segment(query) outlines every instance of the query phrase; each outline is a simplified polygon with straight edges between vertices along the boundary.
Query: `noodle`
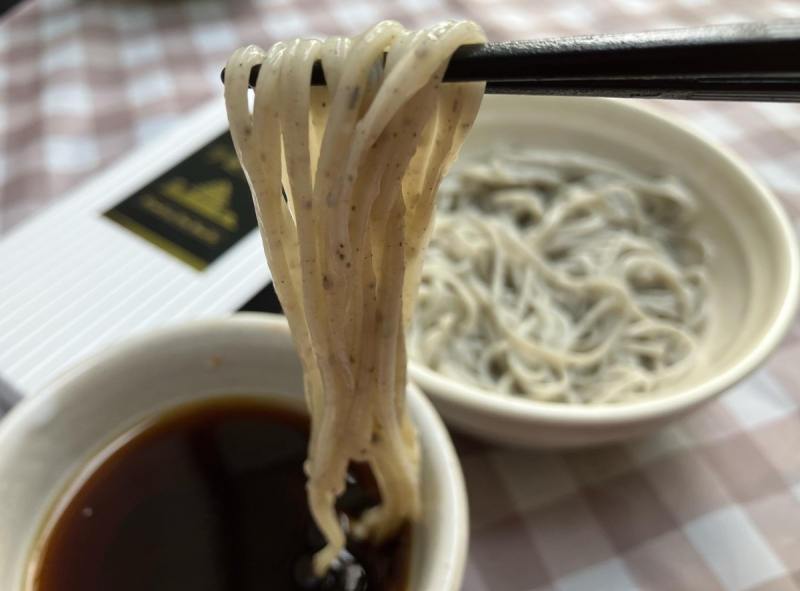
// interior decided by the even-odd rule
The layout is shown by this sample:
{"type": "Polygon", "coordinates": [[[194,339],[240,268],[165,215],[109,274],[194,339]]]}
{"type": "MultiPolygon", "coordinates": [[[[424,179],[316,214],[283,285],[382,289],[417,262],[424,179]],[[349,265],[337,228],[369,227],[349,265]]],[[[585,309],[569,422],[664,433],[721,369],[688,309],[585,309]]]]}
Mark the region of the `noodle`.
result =
{"type": "Polygon", "coordinates": [[[355,535],[380,541],[395,533],[404,522],[420,514],[417,435],[405,409],[406,365],[405,337],[421,275],[422,261],[431,232],[436,191],[473,122],[483,94],[483,84],[440,84],[451,54],[462,44],[484,42],[484,35],[473,22],[445,23],[427,31],[407,32],[396,22],[383,22],[354,37],[279,43],[266,52],[253,46],[237,50],[226,65],[225,95],[232,136],[251,186],[268,263],[303,366],[306,398],[311,416],[311,434],[306,467],[310,510],[328,545],[314,557],[314,571],[322,576],[344,548],[347,528],[355,535]],[[334,504],[344,489],[349,462],[368,461],[378,483],[383,502],[352,524],[342,524],[334,504]],[[247,79],[254,65],[261,65],[252,111],[248,107],[247,79]],[[311,67],[318,58],[323,64],[327,87],[310,87],[311,67]],[[282,179],[287,200],[281,194],[282,179]]]}
{"type": "Polygon", "coordinates": [[[550,402],[588,404],[633,401],[655,394],[656,389],[686,373],[695,361],[698,338],[707,320],[706,250],[691,232],[696,205],[690,192],[676,179],[647,179],[610,162],[577,153],[506,149],[446,180],[440,192],[436,226],[429,248],[408,343],[410,356],[452,379],[494,392],[550,402]]]}

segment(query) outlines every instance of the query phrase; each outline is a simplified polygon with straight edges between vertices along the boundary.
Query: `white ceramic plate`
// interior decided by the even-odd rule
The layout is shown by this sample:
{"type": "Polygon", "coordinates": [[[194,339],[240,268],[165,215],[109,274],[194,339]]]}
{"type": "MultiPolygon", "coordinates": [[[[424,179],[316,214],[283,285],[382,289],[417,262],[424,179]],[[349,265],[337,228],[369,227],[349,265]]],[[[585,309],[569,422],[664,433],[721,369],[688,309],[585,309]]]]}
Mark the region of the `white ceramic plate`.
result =
{"type": "Polygon", "coordinates": [[[412,361],[409,374],[429,396],[446,421],[465,432],[498,442],[533,447],[565,447],[601,444],[637,436],[670,422],[716,397],[755,369],[779,343],[793,319],[798,299],[798,252],[791,225],[777,200],[738,157],[672,118],[630,101],[549,97],[487,96],[454,170],[496,142],[562,149],[575,149],[619,162],[646,173],[675,173],[700,197],[699,231],[708,236],[716,251],[710,266],[712,319],[701,344],[700,359],[694,370],[669,388],[660,398],[640,403],[599,407],[576,407],[501,396],[456,382],[412,361]]]}
{"type": "MultiPolygon", "coordinates": [[[[140,421],[167,408],[205,398],[239,394],[275,396],[298,405],[304,404],[301,368],[284,318],[267,315],[241,314],[229,319],[199,322],[157,331],[116,346],[72,369],[42,391],[17,405],[0,424],[0,590],[5,591],[30,591],[23,582],[31,550],[46,519],[60,493],[100,450],[140,421]]],[[[465,489],[460,466],[448,434],[435,410],[413,385],[408,392],[408,406],[418,428],[422,456],[421,479],[424,517],[412,530],[412,560],[409,591],[458,591],[463,573],[468,539],[468,518],[465,489]]]]}

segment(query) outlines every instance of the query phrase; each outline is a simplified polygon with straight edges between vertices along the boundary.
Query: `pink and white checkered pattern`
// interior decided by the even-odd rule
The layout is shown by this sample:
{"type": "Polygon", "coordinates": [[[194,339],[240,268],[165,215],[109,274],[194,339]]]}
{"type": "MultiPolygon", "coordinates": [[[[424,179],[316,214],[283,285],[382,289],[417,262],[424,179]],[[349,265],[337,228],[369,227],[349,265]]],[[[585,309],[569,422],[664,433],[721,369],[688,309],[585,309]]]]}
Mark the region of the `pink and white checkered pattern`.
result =
{"type": "MultiPolygon", "coordinates": [[[[540,453],[494,448],[456,434],[469,489],[473,534],[464,591],[612,591],[643,590],[800,591],[800,324],[796,326],[766,368],[703,411],[651,437],[620,446],[570,453],[540,453]]],[[[414,28],[447,18],[471,18],[481,23],[493,40],[640,30],[800,16],[798,0],[396,0],[238,0],[225,3],[208,0],[162,1],[41,0],[24,4],[0,25],[0,234],[137,145],[163,132],[187,111],[221,94],[218,73],[231,49],[248,42],[267,45],[279,38],[352,32],[380,19],[394,18],[414,28]]],[[[782,199],[792,219],[800,221],[800,105],[664,103],[660,106],[685,117],[744,157],[782,199]]]]}
{"type": "Polygon", "coordinates": [[[653,436],[623,445],[570,453],[537,453],[493,448],[457,436],[456,440],[469,487],[473,531],[469,574],[464,590],[475,591],[704,590],[800,590],[800,427],[798,382],[779,370],[780,356],[769,367],[727,394],[720,402],[653,436]]]}

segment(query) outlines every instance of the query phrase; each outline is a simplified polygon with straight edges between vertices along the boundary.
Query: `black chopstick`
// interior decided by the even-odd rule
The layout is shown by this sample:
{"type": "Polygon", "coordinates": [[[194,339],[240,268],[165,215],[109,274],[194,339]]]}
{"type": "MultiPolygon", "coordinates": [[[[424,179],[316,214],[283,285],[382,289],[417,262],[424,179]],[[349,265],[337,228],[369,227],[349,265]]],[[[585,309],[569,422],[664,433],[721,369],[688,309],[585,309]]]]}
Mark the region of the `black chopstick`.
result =
{"type": "MultiPolygon", "coordinates": [[[[509,94],[664,98],[668,99],[800,102],[800,20],[788,20],[768,23],[749,23],[642,33],[548,39],[462,46],[454,53],[444,77],[445,82],[487,81],[486,93],[509,94]]],[[[325,85],[321,64],[317,61],[312,72],[311,85],[325,85]]],[[[251,73],[250,84],[255,85],[258,74],[257,66],[251,73]]]]}
{"type": "Polygon", "coordinates": [[[497,82],[487,83],[485,93],[490,94],[505,94],[551,96],[583,96],[625,98],[637,98],[698,101],[707,100],[754,102],[800,102],[800,78],[752,79],[672,79],[661,79],[613,80],[615,79],[545,81],[538,83],[497,82]]]}

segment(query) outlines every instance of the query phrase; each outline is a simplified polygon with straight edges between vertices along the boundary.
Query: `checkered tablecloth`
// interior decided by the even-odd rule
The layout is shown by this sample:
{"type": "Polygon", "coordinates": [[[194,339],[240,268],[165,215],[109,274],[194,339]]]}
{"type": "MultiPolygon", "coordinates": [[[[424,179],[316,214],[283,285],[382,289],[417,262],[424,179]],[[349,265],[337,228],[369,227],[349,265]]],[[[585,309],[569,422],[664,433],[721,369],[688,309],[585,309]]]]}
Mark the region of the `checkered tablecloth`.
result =
{"type": "MultiPolygon", "coordinates": [[[[541,453],[495,448],[462,436],[455,437],[469,487],[472,539],[464,591],[604,591],[651,590],[800,591],[800,327],[796,326],[766,368],[700,413],[651,437],[620,446],[570,453],[541,453]]],[[[160,1],[42,0],[27,3],[0,21],[0,235],[134,147],[167,130],[179,117],[207,100],[220,100],[219,70],[232,48],[251,42],[266,45],[280,38],[352,32],[380,19],[394,18],[413,28],[449,18],[471,18],[482,24],[492,40],[641,30],[800,16],[799,0],[304,0],[160,1]]],[[[684,116],[743,156],[779,196],[794,221],[800,220],[800,105],[664,103],[660,107],[684,116]]]]}

